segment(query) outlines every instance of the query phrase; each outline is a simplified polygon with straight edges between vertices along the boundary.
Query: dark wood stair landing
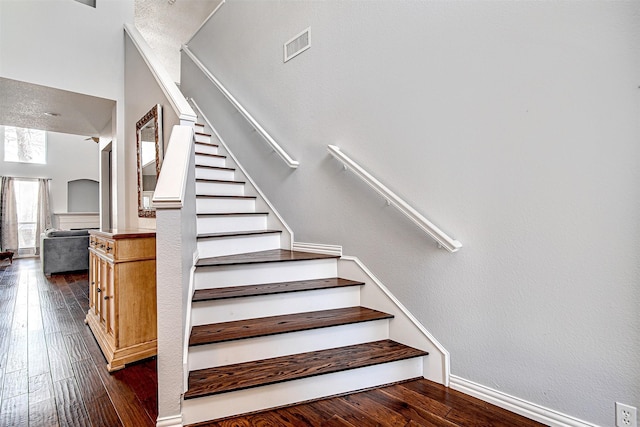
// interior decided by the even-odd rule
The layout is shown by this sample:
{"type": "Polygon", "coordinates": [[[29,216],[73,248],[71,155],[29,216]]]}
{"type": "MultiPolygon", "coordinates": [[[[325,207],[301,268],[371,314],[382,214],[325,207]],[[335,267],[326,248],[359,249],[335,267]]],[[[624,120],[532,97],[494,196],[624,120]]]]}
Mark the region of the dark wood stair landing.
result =
{"type": "Polygon", "coordinates": [[[390,340],[384,340],[374,342],[273,358],[193,371],[189,374],[188,389],[183,398],[187,399],[246,389],[261,386],[365,367],[427,355],[427,352],[403,345],[390,340]]]}

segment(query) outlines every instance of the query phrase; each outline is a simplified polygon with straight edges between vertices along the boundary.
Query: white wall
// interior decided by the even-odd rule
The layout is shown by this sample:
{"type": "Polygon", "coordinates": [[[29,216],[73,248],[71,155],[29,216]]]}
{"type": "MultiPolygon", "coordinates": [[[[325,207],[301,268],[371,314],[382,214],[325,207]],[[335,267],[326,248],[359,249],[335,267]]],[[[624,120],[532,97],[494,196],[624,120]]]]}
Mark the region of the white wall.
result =
{"type": "Polygon", "coordinates": [[[134,0],[119,0],[99,1],[96,8],[69,0],[0,0],[0,76],[8,78],[94,96],[115,100],[117,104],[113,119],[114,130],[112,134],[114,187],[112,208],[116,213],[113,219],[113,226],[124,226],[126,194],[118,190],[125,187],[124,124],[124,22],[132,23],[134,18],[134,0]]]}
{"type": "Polygon", "coordinates": [[[133,21],[133,0],[112,0],[99,2],[96,8],[65,0],[1,0],[0,5],[0,50],[2,57],[0,64],[0,76],[8,78],[119,101],[122,95],[122,80],[124,59],[123,44],[123,23],[133,21]]]}
{"type": "Polygon", "coordinates": [[[640,406],[640,286],[640,166],[640,48],[640,2],[296,2],[228,1],[190,44],[192,50],[302,166],[290,171],[214,90],[207,87],[183,54],[182,90],[197,100],[242,162],[295,231],[297,241],[344,245],[344,253],[358,256],[451,352],[452,373],[508,394],[605,426],[614,425],[614,401],[640,406]],[[445,231],[465,245],[456,255],[438,249],[427,237],[326,154],[326,144],[336,144],[445,231]],[[312,48],[284,65],[281,44],[310,25],[312,30],[312,48]]]}
{"type": "Polygon", "coordinates": [[[126,58],[125,85],[126,93],[125,120],[126,173],[127,215],[127,227],[155,229],[156,225],[155,218],[138,218],[137,167],[136,134],[136,123],[155,105],[159,103],[162,107],[162,117],[163,143],[166,149],[172,127],[180,122],[178,117],[141,56],[131,40],[127,35],[125,44],[126,58]]]}
{"type": "Polygon", "coordinates": [[[67,213],[67,203],[68,199],[67,184],[70,180],[85,179],[99,180],[98,144],[81,136],[57,133],[47,131],[47,164],[32,164],[9,162],[4,162],[4,126],[0,126],[0,175],[30,178],[51,178],[50,186],[51,208],[53,213],[67,213]]]}

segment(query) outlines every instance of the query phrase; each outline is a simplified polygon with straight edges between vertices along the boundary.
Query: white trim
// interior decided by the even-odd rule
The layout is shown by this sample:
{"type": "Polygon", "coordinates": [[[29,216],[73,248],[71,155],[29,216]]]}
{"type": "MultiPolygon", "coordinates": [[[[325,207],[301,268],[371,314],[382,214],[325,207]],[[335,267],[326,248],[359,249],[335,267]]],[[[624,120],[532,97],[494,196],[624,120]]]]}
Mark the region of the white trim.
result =
{"type": "MultiPolygon", "coordinates": [[[[234,163],[238,171],[240,171],[246,180],[255,191],[260,200],[267,205],[268,208],[285,230],[289,237],[287,247],[291,247],[293,244],[294,234],[292,229],[287,224],[282,217],[260,189],[234,155],[219,133],[204,114],[194,99],[190,97],[190,101],[198,112],[198,115],[204,120],[220,143],[226,152],[226,154],[234,163]]],[[[284,231],[281,237],[284,237],[284,231]]],[[[255,203],[259,203],[257,199],[255,203]]]]}
{"type": "Polygon", "coordinates": [[[336,145],[329,145],[328,150],[330,154],[343,163],[344,167],[350,169],[360,178],[378,193],[387,200],[387,203],[395,207],[412,221],[439,244],[450,252],[455,252],[461,248],[462,244],[458,241],[451,238],[402,199],[345,154],[336,145]]]}
{"type": "Polygon", "coordinates": [[[225,2],[227,0],[222,0],[218,5],[211,13],[202,23],[198,28],[188,40],[185,44],[189,44],[192,40],[200,31],[205,25],[217,12],[222,6],[225,2]]]}
{"type": "Polygon", "coordinates": [[[193,256],[193,264],[190,270],[188,298],[187,307],[189,307],[186,314],[185,325],[183,351],[183,374],[184,378],[183,385],[185,393],[188,389],[189,365],[189,343],[192,324],[192,300],[195,289],[195,278],[196,264],[199,258],[197,248],[193,256]]]}
{"type": "Polygon", "coordinates": [[[183,45],[182,49],[185,53],[202,72],[220,91],[230,102],[245,118],[290,168],[296,168],[299,166],[299,162],[290,157],[284,150],[254,118],[233,96],[211,72],[200,61],[190,50],[187,45],[183,45]]]}
{"type": "Polygon", "coordinates": [[[551,427],[600,427],[595,424],[590,423],[545,407],[504,393],[454,375],[450,375],[451,388],[477,398],[528,418],[548,425],[551,427]]]}
{"type": "Polygon", "coordinates": [[[153,51],[144,38],[133,25],[126,23],[124,26],[125,31],[128,35],[147,65],[181,122],[195,122],[196,118],[195,113],[181,92],[164,67],[155,55],[153,51]]]}
{"type": "Polygon", "coordinates": [[[182,208],[186,189],[189,165],[193,150],[194,144],[192,143],[194,136],[193,127],[188,126],[174,125],[170,137],[162,167],[152,201],[152,206],[157,209],[161,209],[182,208]]]}
{"type": "Polygon", "coordinates": [[[182,414],[177,415],[169,417],[158,418],[156,421],[156,427],[182,427],[183,423],[182,414]]]}
{"type": "MultiPolygon", "coordinates": [[[[375,285],[411,324],[417,329],[433,348],[427,358],[429,362],[433,361],[435,355],[432,350],[439,352],[442,363],[437,372],[428,372],[426,368],[424,377],[449,387],[450,375],[450,354],[444,347],[420,322],[389,290],[356,256],[342,256],[339,262],[338,274],[342,277],[358,280],[357,278],[351,277],[343,274],[341,264],[350,262],[355,264],[360,271],[365,274],[371,284],[375,285]]],[[[389,338],[396,339],[392,334],[389,338]]],[[[405,343],[408,345],[413,345],[413,343],[405,343]]],[[[388,312],[387,310],[380,308],[383,311],[388,312]]],[[[399,313],[391,313],[397,316],[399,313]]],[[[376,307],[369,308],[380,309],[376,307]]]]}
{"type": "Polygon", "coordinates": [[[336,245],[331,245],[311,243],[293,242],[292,250],[296,251],[316,253],[326,254],[331,255],[342,256],[342,246],[336,245]]]}

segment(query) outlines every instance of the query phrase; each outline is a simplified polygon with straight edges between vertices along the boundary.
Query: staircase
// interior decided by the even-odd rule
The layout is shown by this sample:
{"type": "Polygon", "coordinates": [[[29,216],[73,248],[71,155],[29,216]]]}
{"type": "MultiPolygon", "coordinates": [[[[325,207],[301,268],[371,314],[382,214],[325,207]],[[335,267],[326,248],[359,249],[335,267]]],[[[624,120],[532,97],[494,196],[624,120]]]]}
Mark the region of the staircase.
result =
{"type": "Polygon", "coordinates": [[[274,226],[269,209],[260,209],[265,205],[257,195],[247,195],[248,184],[236,177],[243,175],[231,167],[223,149],[214,143],[202,124],[196,127],[196,195],[198,260],[195,265],[194,290],[191,306],[191,332],[188,345],[188,388],[184,395],[182,410],[184,424],[191,424],[363,389],[423,376],[427,352],[390,339],[395,315],[361,305],[363,290],[372,284],[339,277],[340,255],[291,250],[290,238],[282,236],[288,231],[274,226]]]}

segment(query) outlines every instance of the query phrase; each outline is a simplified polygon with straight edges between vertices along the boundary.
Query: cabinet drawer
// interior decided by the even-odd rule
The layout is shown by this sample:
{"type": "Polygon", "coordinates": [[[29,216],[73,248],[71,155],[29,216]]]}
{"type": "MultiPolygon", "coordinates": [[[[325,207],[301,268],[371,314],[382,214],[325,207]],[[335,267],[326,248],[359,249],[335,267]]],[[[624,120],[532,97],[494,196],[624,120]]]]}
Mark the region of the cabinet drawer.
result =
{"type": "Polygon", "coordinates": [[[115,250],[115,244],[114,240],[104,238],[95,236],[90,236],[90,247],[94,249],[98,253],[105,255],[109,255],[109,256],[113,257],[115,250]]]}

